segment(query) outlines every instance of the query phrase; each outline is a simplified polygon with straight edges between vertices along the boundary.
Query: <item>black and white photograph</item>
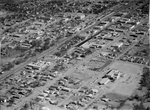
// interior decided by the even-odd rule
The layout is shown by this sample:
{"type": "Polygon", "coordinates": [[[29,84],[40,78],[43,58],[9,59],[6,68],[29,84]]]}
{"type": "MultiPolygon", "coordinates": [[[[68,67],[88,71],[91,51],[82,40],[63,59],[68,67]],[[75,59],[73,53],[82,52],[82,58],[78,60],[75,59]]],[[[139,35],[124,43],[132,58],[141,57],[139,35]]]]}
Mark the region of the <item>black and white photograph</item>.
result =
{"type": "Polygon", "coordinates": [[[149,11],[150,9],[149,0],[0,0],[0,110],[150,110],[150,44],[150,20],[149,11]]]}

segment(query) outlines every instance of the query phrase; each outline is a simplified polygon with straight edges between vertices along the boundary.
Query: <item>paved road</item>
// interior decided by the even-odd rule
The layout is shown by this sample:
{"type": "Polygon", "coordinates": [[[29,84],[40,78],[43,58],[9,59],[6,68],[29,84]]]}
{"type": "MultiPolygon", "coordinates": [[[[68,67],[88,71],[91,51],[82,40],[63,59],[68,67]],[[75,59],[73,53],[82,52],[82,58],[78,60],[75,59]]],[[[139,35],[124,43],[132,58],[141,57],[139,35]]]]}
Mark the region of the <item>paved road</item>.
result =
{"type": "MultiPolygon", "coordinates": [[[[48,50],[35,57],[34,59],[43,57],[45,55],[50,52],[50,53],[52,53],[57,50],[58,47],[60,47],[66,40],[63,41],[64,42],[56,46],[53,49],[49,49],[48,50]]],[[[23,68],[25,65],[31,62],[31,60],[28,61],[28,62],[22,65],[21,67],[18,68],[17,70],[12,71],[13,73],[9,73],[12,74],[18,72],[21,68],[23,68]]],[[[120,55],[117,58],[118,58],[121,56],[129,49],[132,48],[132,46],[136,45],[135,43],[134,45],[130,46],[126,51],[123,52],[121,55],[120,55]]],[[[50,82],[51,83],[51,86],[55,81],[58,80],[60,77],[59,77],[52,82],[50,82]]],[[[32,97],[26,98],[26,101],[29,100],[32,97]]],[[[106,68],[105,69],[110,66],[109,65],[106,65],[106,68]]],[[[44,89],[44,87],[47,87],[45,86],[43,87],[43,88],[40,88],[41,90],[44,89]]],[[[111,64],[113,63],[113,61],[115,61],[116,59],[113,60],[111,64]]],[[[2,78],[2,80],[5,79],[6,77],[2,78]]],[[[89,60],[89,57],[92,57],[92,56],[89,56],[88,59],[89,60]]],[[[71,39],[72,37],[74,37],[73,35],[70,39],[71,39]]],[[[84,61],[87,60],[86,58],[84,61]]],[[[47,86],[50,86],[49,84],[47,86]]],[[[117,41],[115,40],[115,42],[117,41]]],[[[96,53],[94,53],[92,55],[96,53]]],[[[67,40],[68,40],[68,39],[67,40]]],[[[114,43],[114,42],[113,42],[114,43]]],[[[110,44],[111,45],[111,44],[110,44]]],[[[33,60],[32,61],[33,61],[33,60]]],[[[68,73],[69,74],[69,73],[68,73]]],[[[66,74],[65,74],[66,75],[66,74]]],[[[62,76],[61,76],[62,77],[62,76]]],[[[97,77],[96,77],[97,78],[97,77]]],[[[95,78],[94,78],[95,79],[95,78]]],[[[93,79],[92,79],[93,80],[93,79]]],[[[88,81],[89,82],[89,81],[88,81]]],[[[90,81],[91,82],[91,81],[90,81]]],[[[87,83],[86,83],[87,84],[87,83]]],[[[91,103],[92,103],[92,102],[91,103]]]]}
{"type": "MultiPolygon", "coordinates": [[[[23,99],[25,100],[21,101],[20,102],[18,105],[20,106],[23,105],[26,101],[30,100],[32,97],[37,96],[40,92],[40,91],[45,89],[45,88],[50,86],[51,85],[52,85],[59,79],[67,75],[67,74],[71,74],[74,70],[75,72],[75,69],[85,61],[88,61],[90,59],[88,58],[92,56],[90,56],[85,59],[84,60],[84,61],[78,64],[72,68],[71,68],[66,72],[68,73],[66,73],[51,81],[48,81],[46,85],[42,87],[35,89],[35,92],[31,95],[28,97],[23,99]]],[[[54,53],[57,49],[59,47],[64,43],[59,44],[58,46],[55,46],[57,47],[49,51],[44,53],[38,57],[36,58],[41,58],[42,57],[48,53],[54,53]]],[[[19,67],[17,71],[16,69],[17,73],[20,69],[19,67]]],[[[78,34],[80,33],[78,33],[73,36],[73,37],[77,35],[78,34]]],[[[107,16],[108,18],[111,14],[107,16]]],[[[105,17],[103,18],[101,19],[103,19],[107,18],[105,17]]],[[[21,66],[24,67],[24,65],[21,66]]],[[[66,41],[65,39],[64,42],[66,41]]]]}
{"type": "MultiPolygon", "coordinates": [[[[123,56],[126,52],[134,47],[138,42],[136,42],[131,45],[126,49],[125,50],[125,51],[118,56],[114,59],[113,59],[111,63],[110,62],[110,65],[109,64],[105,69],[106,71],[108,67],[111,67],[109,66],[112,65],[115,61],[119,61],[116,59],[118,59],[123,56]]],[[[84,108],[85,110],[93,103],[103,95],[104,94],[101,94],[96,97],[98,98],[96,98],[92,101],[84,108]]],[[[139,41],[140,41],[146,36],[144,36],[140,38],[139,41]]],[[[118,62],[122,62],[124,61],[120,61],[118,62]]]]}
{"type": "MultiPolygon", "coordinates": [[[[103,72],[103,73],[97,76],[97,75],[92,78],[87,82],[80,87],[80,88],[73,92],[75,93],[79,91],[82,87],[87,85],[92,84],[100,77],[104,76],[105,72],[103,72]]],[[[125,52],[126,54],[126,51],[129,51],[127,50],[131,48],[135,45],[137,44],[132,45],[130,48],[128,48],[121,54],[116,58],[109,62],[106,62],[108,63],[104,66],[103,66],[102,70],[104,71],[108,69],[110,66],[111,65],[115,62],[113,61],[116,61],[116,59],[121,57],[125,52]]],[[[110,46],[124,37],[124,34],[120,35],[120,37],[115,39],[115,40],[108,44],[106,44],[108,45],[103,48],[99,50],[98,51],[101,51],[103,49],[103,50],[109,47],[110,46]]],[[[96,52],[95,52],[89,56],[84,59],[82,63],[88,62],[96,53],[97,55],[97,50],[96,52]]],[[[66,98],[63,102],[58,105],[60,105],[64,103],[66,101],[72,96],[74,95],[70,94],[72,95],[68,96],[68,98],[66,98]]],[[[141,37],[140,41],[142,39],[141,37]]],[[[79,66],[81,65],[80,63],[79,66]]],[[[100,95],[102,95],[101,93],[100,95]]],[[[97,96],[99,96],[98,94],[97,96]]]]}
{"type": "MultiPolygon", "coordinates": [[[[57,48],[56,46],[54,47],[53,47],[52,51],[51,48],[34,57],[35,58],[30,58],[28,59],[23,63],[18,66],[15,67],[10,70],[10,71],[4,73],[6,74],[3,74],[0,78],[0,82],[4,80],[6,78],[16,73],[25,66],[31,62],[37,59],[37,58],[41,58],[43,56],[47,54],[45,53],[51,52],[57,48]],[[50,52],[50,50],[51,50],[51,51],[50,52]]],[[[51,23],[50,24],[54,23],[60,20],[59,18],[58,20],[51,23]]],[[[43,26],[43,27],[40,28],[42,29],[47,28],[45,27],[47,26],[43,26]]],[[[27,36],[30,34],[26,35],[27,36]]]]}
{"type": "MultiPolygon", "coordinates": [[[[8,72],[7,72],[0,77],[0,82],[1,82],[5,79],[11,76],[19,71],[28,64],[33,61],[37,59],[41,58],[46,55],[46,54],[51,53],[51,54],[56,52],[58,48],[62,46],[65,42],[70,40],[77,35],[83,32],[84,32],[90,28],[94,26],[94,25],[91,26],[83,30],[82,31],[75,34],[71,37],[66,39],[61,40],[59,44],[58,42],[57,45],[56,45],[52,48],[50,48],[47,50],[38,55],[33,58],[30,58],[26,61],[15,68],[14,68],[8,72]]],[[[103,18],[102,19],[102,20],[105,19],[111,15],[113,14],[111,12],[110,14],[103,18]]]]}
{"type": "MultiPolygon", "coordinates": [[[[108,62],[103,66],[101,70],[103,71],[100,72],[101,74],[93,76],[93,78],[92,78],[87,82],[85,83],[75,91],[73,92],[76,93],[82,88],[82,87],[93,84],[98,78],[104,76],[105,72],[104,71],[108,69],[110,66],[111,65],[113,64],[113,61],[110,61],[108,62]]],[[[94,57],[96,53],[97,55],[97,51],[94,52],[94,53],[86,57],[82,62],[83,63],[78,64],[79,67],[80,65],[85,63],[89,61],[89,59],[90,61],[92,57],[93,59],[93,55],[94,57]]],[[[121,38],[116,39],[112,42],[108,44],[105,48],[109,47],[111,45],[115,42],[116,42],[123,37],[121,35],[121,38]]],[[[68,98],[63,101],[63,102],[58,105],[60,105],[64,103],[66,102],[64,101],[67,101],[72,95],[73,97],[72,93],[69,97],[68,95],[68,98]]],[[[100,95],[95,96],[97,97],[100,95]]],[[[98,51],[100,51],[99,49],[98,51]]]]}
{"type": "Polygon", "coordinates": [[[141,67],[146,67],[150,68],[150,66],[143,64],[136,63],[127,61],[117,60],[116,61],[118,62],[131,64],[140,66],[141,67]]]}
{"type": "MultiPolygon", "coordinates": [[[[57,80],[64,76],[64,75],[57,78],[52,81],[48,81],[48,83],[44,86],[40,88],[40,90],[44,90],[44,88],[46,88],[48,86],[53,85],[56,81],[57,80]]],[[[53,49],[49,50],[51,51],[47,51],[43,53],[41,54],[43,55],[37,56],[36,57],[36,58],[34,59],[42,57],[48,53],[54,53],[52,52],[56,51],[57,47],[59,47],[64,43],[61,43],[61,44],[57,46],[53,49]]],[[[32,93],[34,94],[30,96],[26,98],[25,98],[23,102],[20,102],[19,106],[22,105],[23,105],[23,103],[30,99],[34,96],[38,95],[40,93],[36,91],[38,91],[39,88],[38,87],[35,91],[37,92],[34,93],[32,93]]],[[[74,67],[74,69],[71,68],[66,74],[65,72],[65,75],[73,73],[69,71],[72,71],[77,67],[82,64],[80,64],[81,63],[78,64],[74,67]]],[[[103,18],[102,19],[102,20],[108,18],[109,16],[113,16],[111,15],[115,13],[110,13],[110,14],[103,18]]],[[[91,58],[88,58],[92,56],[88,56],[86,59],[85,58],[83,62],[80,62],[82,63],[89,60],[91,58]]],[[[83,32],[94,26],[95,26],[95,24],[89,27],[84,30],[83,31],[83,32]]],[[[18,69],[13,72],[18,72],[21,68],[18,68],[18,69]]],[[[24,63],[22,66],[22,68],[26,65],[24,63]]],[[[80,33],[78,33],[73,36],[73,37],[77,35],[78,34],[80,33]]],[[[27,64],[32,61],[29,60],[29,62],[27,62],[27,64]]],[[[89,81],[87,82],[90,82],[92,81],[92,79],[89,81]]],[[[85,85],[88,83],[83,84],[85,85]]],[[[78,91],[81,87],[77,90],[78,91]]],[[[65,39],[64,42],[66,41],[65,39]]],[[[104,27],[103,29],[105,29],[104,27]]]]}
{"type": "MultiPolygon", "coordinates": [[[[4,74],[0,77],[0,82],[1,82],[5,79],[11,76],[16,73],[24,67],[31,62],[44,56],[48,53],[54,53],[57,49],[58,48],[67,41],[71,39],[77,35],[83,32],[84,32],[89,29],[93,27],[99,23],[100,21],[105,19],[113,15],[115,13],[113,12],[109,14],[104,17],[103,16],[99,22],[97,21],[92,25],[86,28],[78,33],[74,34],[73,36],[68,39],[64,39],[57,44],[59,45],[54,46],[54,47],[47,50],[38,55],[33,58],[30,58],[25,62],[14,68],[11,68],[13,69],[9,71],[4,74]]],[[[29,20],[26,20],[20,23],[22,24],[31,19],[27,19],[29,20]]],[[[11,27],[14,27],[19,24],[16,24],[11,27]]],[[[114,7],[113,7],[114,9],[116,8],[114,7]]],[[[104,29],[103,27],[102,31],[104,29]]],[[[131,5],[130,3],[129,6],[131,5]]],[[[126,7],[128,6],[123,6],[126,7]]],[[[102,16],[101,14],[100,16],[102,16]]]]}

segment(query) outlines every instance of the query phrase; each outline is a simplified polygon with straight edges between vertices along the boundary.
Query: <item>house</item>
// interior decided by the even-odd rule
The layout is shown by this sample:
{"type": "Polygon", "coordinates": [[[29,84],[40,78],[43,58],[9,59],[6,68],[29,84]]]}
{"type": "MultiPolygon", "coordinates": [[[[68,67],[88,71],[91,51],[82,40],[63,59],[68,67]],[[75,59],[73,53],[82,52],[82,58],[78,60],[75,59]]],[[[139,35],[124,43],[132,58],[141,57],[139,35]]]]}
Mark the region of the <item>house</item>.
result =
{"type": "Polygon", "coordinates": [[[64,87],[60,90],[67,92],[70,92],[72,90],[70,88],[64,87]]]}
{"type": "Polygon", "coordinates": [[[92,93],[98,93],[98,89],[90,89],[94,92],[92,93]]]}
{"type": "Polygon", "coordinates": [[[46,107],[42,107],[41,110],[50,110],[50,108],[46,107]]]}
{"type": "Polygon", "coordinates": [[[111,53],[109,52],[100,52],[100,55],[103,56],[107,56],[111,53]]]}
{"type": "Polygon", "coordinates": [[[83,48],[88,48],[94,44],[94,42],[87,42],[83,44],[82,45],[83,48]]]}
{"type": "Polygon", "coordinates": [[[23,43],[19,46],[26,48],[29,48],[33,45],[27,43],[23,43]]]}
{"type": "Polygon", "coordinates": [[[123,46],[124,43],[122,42],[118,42],[113,45],[111,46],[118,47],[119,48],[123,46]]]}
{"type": "Polygon", "coordinates": [[[85,18],[85,14],[81,13],[78,13],[77,16],[77,18],[78,16],[81,20],[85,18]]]}

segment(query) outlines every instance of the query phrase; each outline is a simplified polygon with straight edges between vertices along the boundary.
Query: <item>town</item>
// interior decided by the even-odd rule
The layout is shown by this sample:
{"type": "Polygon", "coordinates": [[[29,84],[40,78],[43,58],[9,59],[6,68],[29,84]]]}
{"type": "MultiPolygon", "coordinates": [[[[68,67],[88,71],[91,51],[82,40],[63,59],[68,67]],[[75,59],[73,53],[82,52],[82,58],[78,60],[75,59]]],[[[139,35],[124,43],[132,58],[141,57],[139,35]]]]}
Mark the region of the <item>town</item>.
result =
{"type": "Polygon", "coordinates": [[[42,0],[24,0],[8,3],[7,0],[0,2],[0,47],[1,51],[0,60],[0,110],[150,110],[150,79],[149,32],[149,0],[42,0]]]}

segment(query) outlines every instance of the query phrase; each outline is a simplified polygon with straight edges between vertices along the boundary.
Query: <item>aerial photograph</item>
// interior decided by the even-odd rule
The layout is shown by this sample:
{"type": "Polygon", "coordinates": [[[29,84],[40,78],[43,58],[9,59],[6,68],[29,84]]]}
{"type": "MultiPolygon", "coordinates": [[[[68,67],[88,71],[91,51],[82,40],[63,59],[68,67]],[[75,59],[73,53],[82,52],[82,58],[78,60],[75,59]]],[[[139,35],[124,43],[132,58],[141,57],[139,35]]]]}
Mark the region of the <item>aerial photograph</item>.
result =
{"type": "Polygon", "coordinates": [[[150,110],[150,44],[150,33],[149,0],[0,0],[0,81],[0,110],[150,110]]]}

